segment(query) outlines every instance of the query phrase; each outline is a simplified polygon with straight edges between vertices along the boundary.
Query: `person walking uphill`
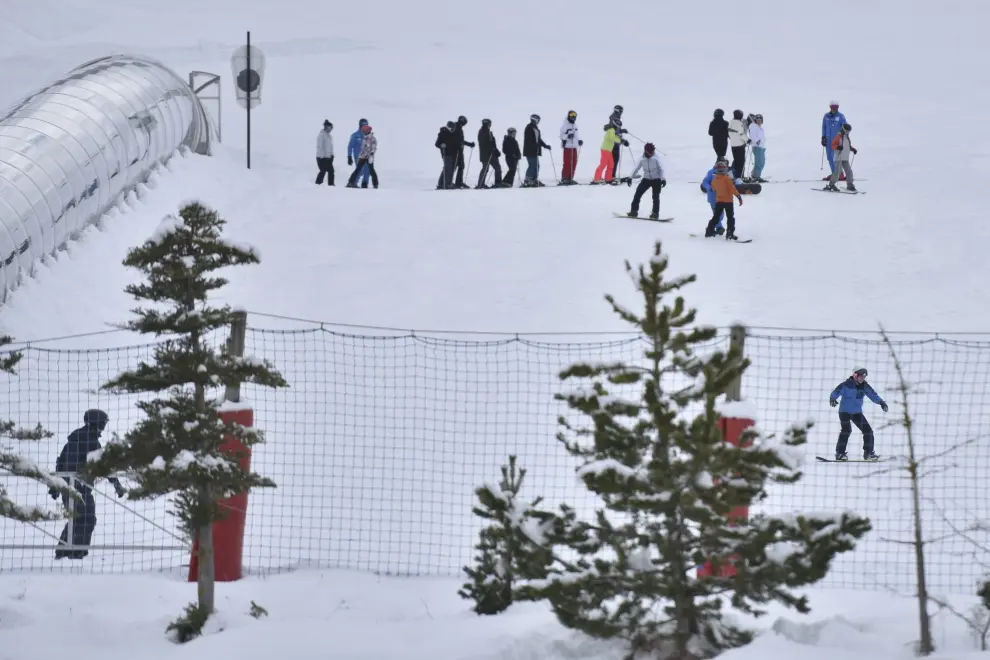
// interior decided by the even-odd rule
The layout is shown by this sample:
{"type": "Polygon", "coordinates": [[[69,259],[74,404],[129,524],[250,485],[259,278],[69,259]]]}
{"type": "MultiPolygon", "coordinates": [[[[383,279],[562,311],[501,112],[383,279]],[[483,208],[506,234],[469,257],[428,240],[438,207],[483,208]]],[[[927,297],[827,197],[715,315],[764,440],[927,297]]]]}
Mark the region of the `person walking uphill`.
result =
{"type": "Polygon", "coordinates": [[[576,111],[570,110],[560,129],[560,136],[563,152],[563,161],[560,185],[574,185],[575,181],[573,180],[578,160],[578,148],[583,145],[576,122],[577,115],[576,111]]]}
{"type": "Polygon", "coordinates": [[[315,183],[318,185],[322,184],[325,174],[327,177],[328,186],[334,186],[334,169],[333,165],[334,151],[333,142],[331,134],[333,124],[326,119],[323,123],[323,128],[318,134],[316,159],[319,170],[315,183]]]}
{"type": "Polygon", "coordinates": [[[720,219],[720,215],[724,212],[727,222],[727,232],[725,236],[726,240],[738,240],[734,232],[735,224],[733,197],[737,198],[741,206],[743,204],[743,200],[734,183],[733,179],[728,176],[729,169],[723,160],[716,164],[716,171],[710,186],[715,192],[716,202],[712,217],[706,228],[705,238],[716,236],[715,228],[720,219]]]}
{"type": "MultiPolygon", "coordinates": [[[[96,507],[92,492],[92,485],[78,480],[73,481],[68,477],[63,477],[80,494],[79,498],[62,495],[63,503],[73,516],[71,532],[71,543],[74,549],[60,549],[69,544],[69,523],[66,524],[61,534],[59,546],[55,551],[55,559],[82,559],[88,555],[88,550],[84,547],[90,545],[96,525],[96,507]],[[76,549],[81,545],[84,549],[76,549]]],[[[109,421],[107,413],[101,410],[91,409],[84,413],[84,426],[73,431],[69,436],[57,459],[55,471],[59,473],[74,473],[80,471],[87,461],[88,453],[102,449],[99,438],[109,421]]],[[[117,478],[111,477],[107,480],[112,484],[118,497],[123,497],[125,490],[117,478]]],[[[60,495],[59,490],[49,488],[49,495],[54,500],[58,500],[60,495]]]]}
{"type": "Polygon", "coordinates": [[[888,405],[865,380],[869,372],[864,368],[859,368],[847,379],[838,385],[830,394],[829,403],[831,407],[839,406],[840,431],[835,450],[835,461],[849,461],[846,451],[847,443],[851,433],[851,424],[855,424],[863,435],[863,448],[864,460],[876,462],[879,458],[874,451],[874,433],[863,412],[863,398],[868,398],[880,407],[885,414],[888,410],[888,405]]]}
{"type": "Polygon", "coordinates": [[[356,166],[347,183],[347,187],[352,188],[356,187],[356,180],[363,167],[368,166],[373,185],[376,190],[379,186],[379,179],[374,164],[374,160],[377,149],[377,138],[374,136],[372,127],[367,124],[362,127],[363,137],[356,166]]]}
{"type": "Polygon", "coordinates": [[[651,143],[645,143],[643,157],[630,175],[627,185],[632,186],[632,180],[641,169],[643,170],[643,179],[638,185],[633,198],[629,215],[631,217],[637,217],[641,198],[648,188],[652,191],[652,210],[649,218],[657,221],[659,217],[659,196],[662,189],[666,184],[665,175],[660,161],[655,152],[655,146],[651,143]]]}
{"type": "Polygon", "coordinates": [[[712,120],[709,125],[708,134],[712,139],[713,148],[718,159],[724,159],[728,150],[729,132],[729,127],[728,123],[724,118],[724,111],[719,108],[714,111],[712,120]]]}
{"type": "MultiPolygon", "coordinates": [[[[348,166],[354,166],[354,163],[358,160],[363,139],[363,128],[369,123],[367,119],[361,118],[359,121],[359,126],[358,130],[351,134],[348,143],[348,166]]],[[[367,165],[361,173],[362,182],[360,187],[367,188],[370,174],[367,165]]]]}
{"type": "Polygon", "coordinates": [[[527,159],[527,168],[524,180],[521,187],[544,187],[543,183],[539,181],[539,158],[542,154],[543,149],[551,150],[551,146],[542,141],[541,132],[538,126],[540,119],[540,115],[534,114],[530,118],[530,122],[524,130],[523,156],[527,159]]]}
{"type": "MultiPolygon", "coordinates": [[[[821,133],[821,145],[825,149],[830,171],[834,171],[834,166],[833,153],[829,146],[841,129],[842,125],[846,123],[846,118],[843,113],[839,112],[839,105],[838,101],[831,101],[828,112],[823,115],[821,133]]],[[[828,180],[830,176],[826,176],[822,180],[828,180]]]]}
{"type": "Polygon", "coordinates": [[[490,168],[494,169],[494,188],[502,187],[502,174],[499,159],[500,153],[497,147],[497,141],[491,129],[491,120],[486,118],[481,120],[482,125],[478,133],[478,144],[481,168],[476,189],[487,189],[486,179],[490,168]]]}

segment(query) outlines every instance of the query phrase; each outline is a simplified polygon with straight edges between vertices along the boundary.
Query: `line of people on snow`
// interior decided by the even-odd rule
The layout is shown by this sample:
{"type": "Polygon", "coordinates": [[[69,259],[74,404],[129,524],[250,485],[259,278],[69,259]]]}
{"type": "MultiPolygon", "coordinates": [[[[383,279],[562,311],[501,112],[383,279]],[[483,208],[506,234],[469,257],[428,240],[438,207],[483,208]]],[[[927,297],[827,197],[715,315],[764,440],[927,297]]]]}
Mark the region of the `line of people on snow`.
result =
{"type": "MultiPolygon", "coordinates": [[[[357,129],[349,138],[347,152],[347,164],[355,168],[349,178],[346,187],[357,188],[357,178],[361,178],[361,188],[367,188],[370,176],[373,187],[377,189],[380,183],[374,164],[378,141],[367,119],[361,118],[357,129]]],[[[318,133],[316,157],[318,172],[315,183],[321,186],[325,178],[328,186],[335,186],[334,149],[332,136],[333,124],[325,118],[322,130],[318,133]]]]}
{"type": "Polygon", "coordinates": [[[732,120],[724,120],[724,110],[719,108],[714,111],[708,130],[718,162],[725,158],[730,146],[733,159],[731,168],[735,178],[748,182],[767,183],[761,176],[765,165],[766,139],[762,114],[750,114],[744,118],[743,110],[734,110],[732,120]],[[747,147],[751,148],[753,155],[753,170],[749,177],[744,177],[747,147]]]}
{"type": "MultiPolygon", "coordinates": [[[[541,187],[545,185],[539,180],[540,162],[543,152],[552,150],[552,146],[545,141],[540,126],[541,116],[533,113],[524,129],[523,144],[520,148],[515,127],[509,127],[502,139],[500,149],[489,118],[482,119],[476,142],[468,141],[463,133],[469,119],[462,115],[455,121],[449,121],[439,129],[435,144],[441,155],[442,169],[436,186],[438,190],[470,188],[464,181],[465,172],[469,167],[464,151],[465,147],[477,148],[481,167],[474,189],[505,188],[514,186],[518,166],[522,159],[527,159],[521,187],[541,187]],[[503,176],[500,159],[504,156],[507,170],[503,176]],[[494,174],[493,185],[487,183],[489,171],[494,174]]],[[[616,105],[603,129],[605,133],[600,161],[593,183],[614,183],[621,147],[630,145],[622,136],[627,130],[623,128],[621,120],[622,106],[616,105]]],[[[563,154],[560,185],[575,185],[574,177],[583,141],[577,122],[577,112],[572,110],[567,113],[558,134],[563,154]]]]}

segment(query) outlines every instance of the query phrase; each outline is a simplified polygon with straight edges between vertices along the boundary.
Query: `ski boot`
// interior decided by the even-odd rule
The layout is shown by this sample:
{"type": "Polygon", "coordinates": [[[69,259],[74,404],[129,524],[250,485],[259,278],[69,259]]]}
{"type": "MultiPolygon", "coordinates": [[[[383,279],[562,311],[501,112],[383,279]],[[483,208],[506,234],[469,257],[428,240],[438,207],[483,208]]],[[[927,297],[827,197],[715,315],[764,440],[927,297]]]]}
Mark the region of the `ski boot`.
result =
{"type": "Polygon", "coordinates": [[[637,218],[638,216],[638,210],[630,210],[626,215],[631,218],[637,218]]]}
{"type": "Polygon", "coordinates": [[[468,189],[471,187],[466,184],[462,182],[458,183],[455,183],[452,187],[456,189],[468,189]]]}
{"type": "Polygon", "coordinates": [[[736,241],[738,240],[737,236],[733,233],[728,233],[725,235],[725,239],[728,240],[736,241]]]}
{"type": "Polygon", "coordinates": [[[347,188],[356,188],[358,187],[356,183],[354,183],[348,182],[346,185],[347,188]]]}
{"type": "Polygon", "coordinates": [[[658,220],[659,218],[659,213],[651,213],[649,217],[652,220],[658,220]]]}
{"type": "Polygon", "coordinates": [[[834,184],[830,182],[825,186],[823,190],[831,192],[836,192],[838,191],[838,187],[834,184]]]}
{"type": "Polygon", "coordinates": [[[485,184],[480,184],[476,186],[475,187],[476,190],[481,190],[488,189],[491,187],[485,184]]]}
{"type": "Polygon", "coordinates": [[[879,461],[879,456],[874,452],[864,453],[864,460],[874,462],[879,461]]]}
{"type": "Polygon", "coordinates": [[[368,188],[368,183],[369,182],[365,181],[361,183],[361,188],[366,189],[368,188]]]}
{"type": "Polygon", "coordinates": [[[725,231],[724,227],[720,226],[716,226],[714,233],[714,235],[720,236],[724,234],[726,232],[725,231]]]}
{"type": "Polygon", "coordinates": [[[837,452],[835,455],[835,460],[838,461],[849,461],[847,453],[844,452],[840,453],[837,452]]]}
{"type": "Polygon", "coordinates": [[[846,187],[846,191],[857,192],[855,185],[851,183],[847,183],[846,187]]]}

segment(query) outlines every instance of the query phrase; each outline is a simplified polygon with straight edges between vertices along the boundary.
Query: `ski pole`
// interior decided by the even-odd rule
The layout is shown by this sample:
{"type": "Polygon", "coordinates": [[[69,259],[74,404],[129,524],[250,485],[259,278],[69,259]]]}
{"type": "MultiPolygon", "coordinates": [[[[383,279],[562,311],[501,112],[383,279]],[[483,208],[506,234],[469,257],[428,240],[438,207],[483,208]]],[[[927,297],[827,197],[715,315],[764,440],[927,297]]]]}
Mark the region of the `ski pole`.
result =
{"type": "Polygon", "coordinates": [[[465,178],[468,178],[470,175],[470,168],[473,161],[473,155],[474,147],[471,147],[470,150],[467,165],[466,164],[465,178]]]}

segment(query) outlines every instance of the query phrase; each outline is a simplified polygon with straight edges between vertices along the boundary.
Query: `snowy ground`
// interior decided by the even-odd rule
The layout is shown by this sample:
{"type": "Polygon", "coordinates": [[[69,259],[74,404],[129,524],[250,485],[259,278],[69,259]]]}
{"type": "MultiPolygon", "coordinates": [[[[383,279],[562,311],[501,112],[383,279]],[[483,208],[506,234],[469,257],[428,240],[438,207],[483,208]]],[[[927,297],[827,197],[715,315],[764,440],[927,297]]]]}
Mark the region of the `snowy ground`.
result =
{"type": "MultiPolygon", "coordinates": [[[[498,617],[478,617],[456,593],[460,580],[380,578],[364,574],[306,571],[263,580],[251,579],[219,586],[217,601],[219,614],[206,635],[180,648],[167,642],[162,631],[192,597],[192,586],[171,579],[151,576],[0,576],[0,657],[4,660],[59,660],[69,657],[108,660],[162,660],[175,658],[212,660],[279,657],[289,651],[293,657],[329,657],[353,660],[400,658],[407,660],[620,660],[622,648],[597,642],[563,629],[543,604],[519,603],[498,617]],[[257,621],[248,616],[252,600],[270,613],[257,621]],[[80,655],[79,645],[94,649],[80,655]]],[[[765,660],[769,658],[812,660],[891,660],[908,658],[916,634],[914,601],[885,595],[823,590],[809,591],[812,613],[803,616],[777,608],[752,624],[763,632],[752,645],[723,655],[726,660],[765,660]]],[[[933,619],[938,658],[961,660],[975,647],[963,624],[943,613],[933,619]]]]}
{"type": "MultiPolygon", "coordinates": [[[[405,328],[519,333],[625,330],[601,298],[607,291],[635,305],[621,263],[647,259],[654,239],[663,239],[675,273],[698,273],[686,294],[704,322],[793,327],[935,331],[990,331],[986,289],[990,264],[978,251],[990,236],[977,186],[990,172],[990,138],[971,121],[986,95],[979,43],[990,8],[958,0],[905,7],[899,0],[864,0],[826,20],[818,8],[781,0],[742,8],[735,2],[669,3],[635,0],[612,12],[586,0],[507,1],[483,10],[444,0],[375,7],[301,0],[290,4],[179,0],[146,8],[120,0],[33,0],[0,8],[0,106],[93,57],[124,51],[160,58],[181,75],[195,69],[224,75],[223,143],[214,157],[176,158],[142,191],[24,285],[0,313],[0,330],[26,341],[101,331],[128,317],[132,302],[121,290],[135,278],[119,262],[185,199],[196,196],[214,205],[229,222],[228,236],[260,248],[263,265],[233,273],[224,299],[250,310],[254,328],[320,327],[261,315],[405,328]],[[498,138],[536,111],[551,145],[567,110],[577,110],[585,142],[577,178],[590,179],[597,164],[600,128],[617,102],[633,135],[656,143],[669,174],[661,214],[677,218],[669,226],[613,219],[610,212],[626,210],[633,191],[623,187],[433,192],[440,164],[432,142],[441,123],[465,113],[472,141],[482,117],[491,117],[498,138]],[[803,182],[769,184],[739,210],[739,234],[755,239],[751,245],[708,244],[687,235],[703,229],[708,207],[696,184],[713,160],[705,128],[715,107],[763,113],[768,136],[767,176],[803,182]],[[820,116],[835,97],[851,122],[863,197],[820,194],[820,116]],[[263,105],[253,115],[252,170],[244,168],[244,114],[233,102],[228,59],[248,28],[268,58],[263,105]],[[345,190],[345,139],[364,115],[380,139],[379,191],[345,190]],[[334,121],[338,188],[314,187],[314,138],[324,117],[334,121]],[[733,56],[752,65],[731,68],[733,56]]],[[[547,350],[420,343],[360,338],[300,339],[294,346],[257,334],[254,349],[279,363],[295,387],[289,394],[256,399],[259,422],[271,435],[256,460],[281,487],[252,501],[247,559],[271,569],[311,562],[349,567],[448,570],[470,554],[470,492],[517,443],[554,494],[573,492],[568,467],[552,450],[554,363],[547,350]]],[[[340,657],[514,658],[610,657],[567,635],[539,607],[525,607],[497,620],[478,620],[454,594],[457,582],[301,572],[222,586],[219,602],[231,630],[182,650],[163,643],[160,632],[195,592],[173,576],[0,573],[0,659],[65,657],[67,640],[86,639],[86,657],[185,657],[271,651],[340,652],[340,657]],[[244,616],[252,598],[272,615],[259,623],[244,616]],[[54,624],[63,635],[38,650],[54,624]]],[[[828,452],[836,431],[826,392],[853,366],[869,364],[875,386],[890,392],[890,361],[881,348],[839,338],[802,346],[759,340],[747,390],[769,431],[810,416],[820,422],[808,454],[828,452]]],[[[809,622],[827,622],[816,644],[802,646],[769,634],[735,657],[905,657],[914,633],[911,602],[862,592],[824,592],[809,622]],[[866,627],[857,631],[830,617],[840,614],[866,627]]],[[[927,382],[916,411],[929,454],[987,427],[985,346],[905,344],[910,378],[927,382]]],[[[141,351],[122,354],[33,354],[1,414],[43,419],[62,438],[93,403],[110,408],[115,431],[125,432],[134,410],[89,392],[141,351]],[[72,379],[51,379],[53,367],[72,371],[72,379]]],[[[898,477],[864,480],[815,468],[794,501],[804,508],[866,508],[886,535],[903,534],[907,514],[898,477]]],[[[929,484],[963,525],[986,515],[985,443],[951,459],[959,466],[929,484]]],[[[106,543],[175,543],[160,504],[129,508],[100,499],[98,536],[106,543]]],[[[879,583],[909,584],[911,568],[901,549],[876,539],[840,564],[842,580],[864,575],[879,583]]],[[[179,566],[187,554],[126,552],[95,555],[89,570],[145,570],[179,566]]],[[[931,556],[934,575],[968,581],[977,566],[951,541],[931,556]]],[[[92,349],[144,343],[123,332],[44,343],[43,349],[92,349]]],[[[54,570],[49,552],[0,555],[0,569],[54,570]]],[[[955,623],[939,619],[938,644],[948,652],[970,648],[955,623]]],[[[551,185],[561,165],[559,147],[542,160],[542,179],[551,185]]],[[[887,429],[881,453],[903,453],[903,436],[887,429]]],[[[936,535],[945,521],[932,510],[927,525],[936,535]]],[[[475,153],[467,181],[474,184],[479,165],[475,153]]],[[[18,543],[41,534],[20,529],[18,543]]]]}

